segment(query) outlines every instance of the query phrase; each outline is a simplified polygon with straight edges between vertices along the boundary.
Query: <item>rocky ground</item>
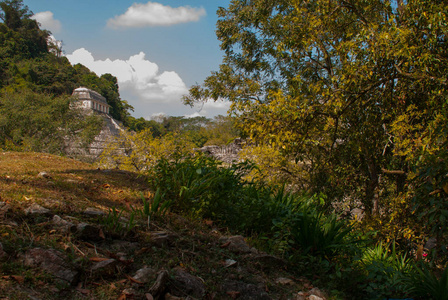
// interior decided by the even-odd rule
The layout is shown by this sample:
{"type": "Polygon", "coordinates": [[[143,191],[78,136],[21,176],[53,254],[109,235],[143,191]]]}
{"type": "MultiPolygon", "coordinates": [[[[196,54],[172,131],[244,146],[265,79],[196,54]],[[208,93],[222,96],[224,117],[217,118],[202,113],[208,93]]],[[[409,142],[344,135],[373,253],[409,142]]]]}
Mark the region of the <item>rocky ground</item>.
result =
{"type": "Polygon", "coordinates": [[[143,199],[151,199],[151,193],[146,184],[147,180],[134,174],[117,170],[99,170],[90,165],[64,158],[42,154],[3,152],[0,156],[0,299],[298,299],[329,299],[323,291],[315,287],[309,279],[300,276],[283,259],[266,254],[252,247],[244,237],[232,234],[209,220],[194,220],[175,214],[170,214],[150,220],[140,213],[143,199]]]}

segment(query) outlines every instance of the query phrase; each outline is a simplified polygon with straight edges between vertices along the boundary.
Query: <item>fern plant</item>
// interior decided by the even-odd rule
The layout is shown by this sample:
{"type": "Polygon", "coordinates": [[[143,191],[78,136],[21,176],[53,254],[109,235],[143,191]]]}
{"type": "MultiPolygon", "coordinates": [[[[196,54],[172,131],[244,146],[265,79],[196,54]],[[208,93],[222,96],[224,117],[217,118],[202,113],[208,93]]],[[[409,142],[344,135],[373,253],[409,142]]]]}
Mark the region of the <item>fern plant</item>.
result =
{"type": "Polygon", "coordinates": [[[427,263],[421,262],[415,266],[415,272],[411,273],[404,281],[407,288],[408,288],[412,295],[419,297],[423,299],[444,300],[448,300],[448,264],[445,268],[443,272],[439,278],[434,272],[432,272],[427,263]]]}

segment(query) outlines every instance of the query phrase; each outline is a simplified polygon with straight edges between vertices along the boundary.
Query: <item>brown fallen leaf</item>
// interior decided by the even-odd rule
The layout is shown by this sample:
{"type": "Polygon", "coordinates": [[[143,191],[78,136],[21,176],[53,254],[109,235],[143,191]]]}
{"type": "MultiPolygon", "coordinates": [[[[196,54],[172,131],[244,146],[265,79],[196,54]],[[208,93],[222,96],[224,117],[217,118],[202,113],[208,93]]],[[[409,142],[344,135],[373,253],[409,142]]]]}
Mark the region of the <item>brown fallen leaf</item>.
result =
{"type": "Polygon", "coordinates": [[[64,243],[61,243],[62,248],[63,246],[64,251],[66,251],[70,250],[70,246],[64,243]]]}
{"type": "Polygon", "coordinates": [[[96,247],[96,246],[91,244],[87,242],[84,242],[84,246],[85,245],[89,248],[91,248],[95,249],[96,247]]]}
{"type": "Polygon", "coordinates": [[[314,286],[310,283],[305,282],[303,285],[304,288],[307,289],[312,289],[313,287],[314,286]]]}
{"type": "Polygon", "coordinates": [[[116,300],[126,300],[127,297],[126,294],[121,294],[119,298],[116,300]]]}
{"type": "Polygon", "coordinates": [[[229,246],[231,242],[230,241],[220,246],[221,248],[225,248],[229,246]]]}
{"type": "Polygon", "coordinates": [[[24,278],[25,277],[16,275],[12,275],[10,276],[20,284],[23,284],[24,282],[24,278]]]}
{"type": "Polygon", "coordinates": [[[144,283],[138,280],[137,280],[130,276],[126,274],[125,275],[128,279],[129,280],[132,282],[136,283],[137,284],[144,284],[144,283]]]}
{"type": "Polygon", "coordinates": [[[105,235],[102,229],[99,230],[99,235],[102,239],[106,239],[105,235]]]}
{"type": "Polygon", "coordinates": [[[109,258],[95,257],[93,257],[89,259],[90,261],[95,262],[99,262],[109,260],[109,258]]]}
{"type": "Polygon", "coordinates": [[[144,253],[148,252],[152,249],[148,248],[142,248],[134,253],[137,255],[140,255],[144,253]]]}
{"type": "Polygon", "coordinates": [[[233,299],[235,299],[239,297],[240,296],[240,292],[236,291],[229,291],[225,293],[228,295],[233,299]]]}
{"type": "Polygon", "coordinates": [[[110,188],[110,184],[106,184],[108,183],[104,184],[103,183],[102,187],[108,189],[106,188],[110,188]]]}

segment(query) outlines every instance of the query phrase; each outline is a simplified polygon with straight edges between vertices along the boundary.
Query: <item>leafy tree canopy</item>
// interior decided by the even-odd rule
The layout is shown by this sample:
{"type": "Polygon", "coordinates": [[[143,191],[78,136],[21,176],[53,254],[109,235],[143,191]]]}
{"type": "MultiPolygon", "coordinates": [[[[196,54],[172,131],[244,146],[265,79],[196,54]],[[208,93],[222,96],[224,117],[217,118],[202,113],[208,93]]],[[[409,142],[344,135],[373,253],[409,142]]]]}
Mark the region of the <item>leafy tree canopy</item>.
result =
{"type": "MultiPolygon", "coordinates": [[[[220,8],[218,12],[217,35],[225,54],[220,69],[207,78],[203,85],[194,86],[184,99],[186,103],[211,99],[228,98],[232,103],[233,113],[239,117],[243,128],[255,141],[277,148],[301,165],[308,175],[296,178],[315,191],[324,191],[333,199],[360,199],[366,211],[375,214],[386,205],[388,199],[402,193],[411,198],[415,191],[412,187],[426,186],[428,178],[432,178],[430,190],[418,195],[427,199],[431,191],[438,210],[446,208],[446,193],[438,193],[448,180],[445,176],[448,170],[443,154],[447,147],[448,49],[448,7],[445,1],[410,0],[406,1],[360,0],[340,0],[336,1],[316,0],[232,0],[228,8],[220,8]],[[436,173],[427,175],[429,169],[436,173]]],[[[444,218],[440,214],[431,218],[444,218]]]]}

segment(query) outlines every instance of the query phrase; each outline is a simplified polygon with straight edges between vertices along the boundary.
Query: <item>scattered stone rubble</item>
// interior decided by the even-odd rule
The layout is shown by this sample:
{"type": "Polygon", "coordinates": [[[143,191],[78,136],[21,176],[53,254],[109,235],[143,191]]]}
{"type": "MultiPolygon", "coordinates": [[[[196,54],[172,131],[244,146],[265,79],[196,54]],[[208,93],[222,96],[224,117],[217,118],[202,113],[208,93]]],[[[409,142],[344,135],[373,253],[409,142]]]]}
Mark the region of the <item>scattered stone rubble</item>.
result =
{"type": "MultiPolygon", "coordinates": [[[[126,270],[136,270],[128,278],[133,285],[121,291],[123,299],[214,299],[202,278],[192,274],[190,269],[180,266],[158,270],[153,266],[143,265],[139,267],[133,261],[127,259],[126,250],[135,253],[146,251],[140,247],[138,242],[119,240],[108,241],[108,250],[102,249],[100,245],[105,242],[106,238],[101,226],[85,222],[69,216],[62,216],[54,214],[51,208],[47,208],[32,202],[25,210],[29,218],[49,219],[46,223],[56,231],[69,235],[94,248],[98,255],[104,256],[91,261],[87,264],[81,260],[75,259],[66,252],[50,248],[34,247],[15,257],[13,253],[8,253],[0,242],[0,261],[16,259],[22,261],[26,267],[39,269],[51,275],[63,286],[74,292],[88,294],[88,290],[82,288],[82,280],[87,276],[94,280],[103,281],[109,278],[114,278],[119,274],[125,274],[126,270]],[[147,287],[142,291],[143,286],[147,287]]],[[[282,269],[287,264],[283,260],[261,252],[254,248],[249,246],[244,237],[240,236],[221,237],[217,242],[217,249],[226,250],[234,255],[234,259],[223,260],[223,267],[234,271],[221,284],[219,292],[229,297],[226,299],[256,299],[265,300],[272,299],[267,288],[267,279],[256,275],[251,282],[247,282],[242,274],[246,274],[239,263],[244,260],[249,261],[251,265],[266,269],[271,268],[275,270],[282,269]]],[[[270,283],[295,289],[297,286],[298,292],[287,299],[296,300],[323,300],[327,299],[324,293],[310,284],[303,285],[295,278],[279,277],[270,283]]],[[[153,247],[169,250],[180,236],[164,231],[154,231],[149,234],[149,241],[153,247]]],[[[96,218],[102,215],[101,211],[88,207],[83,213],[88,218],[96,218]]],[[[8,204],[0,203],[0,209],[5,208],[8,204]]],[[[0,224],[4,221],[0,215],[0,224]]]]}

